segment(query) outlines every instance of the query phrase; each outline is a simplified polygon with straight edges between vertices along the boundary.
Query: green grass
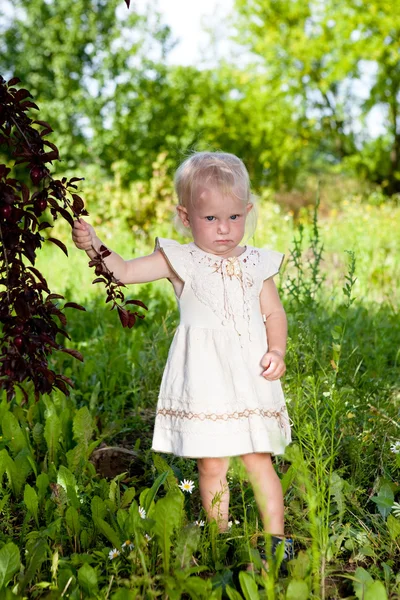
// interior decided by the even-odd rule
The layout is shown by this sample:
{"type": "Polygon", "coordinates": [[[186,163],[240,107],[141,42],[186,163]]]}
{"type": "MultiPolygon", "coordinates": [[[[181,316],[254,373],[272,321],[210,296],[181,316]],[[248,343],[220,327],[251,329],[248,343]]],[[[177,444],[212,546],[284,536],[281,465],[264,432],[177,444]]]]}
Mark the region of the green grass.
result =
{"type": "MultiPolygon", "coordinates": [[[[52,356],[52,366],[72,378],[76,385],[68,399],[58,393],[22,407],[19,398],[10,405],[0,404],[1,433],[0,444],[0,521],[0,593],[10,598],[196,598],[264,598],[275,599],[400,598],[400,516],[394,503],[399,501],[399,457],[391,448],[399,439],[399,341],[397,284],[399,280],[398,241],[399,210],[392,207],[345,204],[319,220],[318,231],[325,249],[316,274],[325,278],[312,295],[311,273],[317,242],[307,242],[312,234],[312,222],[304,217],[304,243],[297,255],[298,269],[289,261],[279,282],[289,321],[288,369],[283,384],[293,425],[293,443],[275,463],[285,491],[287,534],[295,539],[296,555],[286,579],[271,571],[267,578],[246,573],[243,566],[251,559],[257,563],[256,541],[262,533],[253,495],[239,460],[232,460],[230,475],[232,521],[239,520],[226,535],[218,535],[213,524],[200,528],[192,524],[203,517],[198,490],[183,497],[175,482],[187,477],[197,483],[195,461],[173,457],[158,458],[149,451],[158,388],[177,317],[174,298],[168,281],[127,289],[129,297],[142,299],[150,310],[132,331],[122,330],[116,313],[108,310],[100,287],[89,285],[94,276],[87,267],[86,256],[69,245],[69,260],[55,247],[46,246],[37,263],[53,290],[87,307],[85,313],[68,309],[68,330],[72,338],[70,345],[84,353],[84,364],[64,354],[52,356]],[[100,443],[132,450],[137,454],[120,463],[125,473],[111,481],[98,475],[88,459],[100,443]],[[130,537],[135,548],[109,561],[108,552],[130,537]],[[354,251],[356,282],[351,274],[351,258],[345,250],[354,251]],[[148,519],[139,519],[138,506],[146,506],[148,519]],[[289,281],[302,284],[288,292],[289,281]]],[[[291,218],[269,203],[260,210],[259,226],[253,244],[278,249],[290,256],[296,229],[291,218]]],[[[99,226],[99,237],[126,257],[152,250],[152,241],[134,239],[120,222],[99,226]]],[[[175,237],[170,223],[156,226],[154,236],[175,237]]],[[[59,226],[58,234],[67,239],[68,231],[59,226]]]]}

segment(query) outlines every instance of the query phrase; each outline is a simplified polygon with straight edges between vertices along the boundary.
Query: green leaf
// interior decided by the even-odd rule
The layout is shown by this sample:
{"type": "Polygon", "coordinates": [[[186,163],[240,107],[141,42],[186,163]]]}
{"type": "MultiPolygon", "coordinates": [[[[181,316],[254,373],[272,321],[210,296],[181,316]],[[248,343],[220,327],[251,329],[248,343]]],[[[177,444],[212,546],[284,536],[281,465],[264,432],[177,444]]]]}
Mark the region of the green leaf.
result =
{"type": "Polygon", "coordinates": [[[20,568],[20,555],[18,547],[13,543],[11,542],[4,545],[0,550],[0,590],[5,588],[11,580],[15,574],[20,568]]]}
{"type": "Polygon", "coordinates": [[[80,526],[79,514],[77,510],[71,505],[67,510],[65,514],[65,518],[68,529],[70,534],[74,536],[79,536],[81,527],[80,526]]]}
{"type": "Polygon", "coordinates": [[[73,430],[74,438],[78,443],[82,443],[86,447],[93,434],[94,427],[93,426],[93,419],[86,405],[75,414],[73,421],[73,430]]]}
{"type": "Polygon", "coordinates": [[[384,484],[380,489],[378,495],[371,498],[372,501],[375,502],[382,517],[385,518],[390,514],[394,500],[394,494],[389,484],[384,484]]]}
{"type": "Polygon", "coordinates": [[[4,449],[0,451],[0,487],[2,484],[2,480],[5,473],[6,473],[9,481],[10,487],[12,484],[11,479],[10,474],[11,476],[10,469],[12,472],[13,466],[13,461],[11,457],[9,455],[7,450],[5,449],[4,449]]]}
{"type": "Polygon", "coordinates": [[[107,513],[107,509],[105,504],[103,500],[98,496],[94,496],[92,499],[91,504],[91,510],[93,519],[96,518],[104,519],[107,513]]]}
{"type": "Polygon", "coordinates": [[[134,591],[129,590],[125,588],[120,588],[111,598],[111,600],[137,600],[138,596],[136,592],[134,591]]]}
{"type": "Polygon", "coordinates": [[[69,503],[76,508],[80,508],[80,503],[77,494],[78,489],[75,477],[67,467],[61,465],[58,471],[57,478],[57,483],[62,486],[66,493],[69,503]]]}
{"type": "Polygon", "coordinates": [[[121,545],[121,541],[119,536],[114,530],[107,522],[102,519],[97,517],[93,517],[93,521],[98,530],[102,533],[115,548],[120,549],[121,545]]]}
{"type": "Polygon", "coordinates": [[[243,600],[243,598],[239,592],[238,592],[233,588],[228,585],[227,585],[225,589],[225,591],[229,599],[230,600],[243,600]]]}
{"type": "Polygon", "coordinates": [[[78,570],[78,580],[79,584],[83,590],[89,594],[97,590],[98,583],[97,576],[95,569],[86,563],[78,570]]]}
{"type": "Polygon", "coordinates": [[[390,537],[395,541],[396,539],[400,537],[400,520],[396,518],[392,515],[389,515],[387,521],[387,525],[389,532],[390,537]]]}
{"type": "Polygon", "coordinates": [[[15,472],[13,476],[13,487],[15,490],[15,494],[19,496],[22,491],[23,486],[27,478],[32,471],[31,461],[29,460],[30,450],[25,446],[17,455],[14,460],[14,466],[15,472]]]}
{"type": "Polygon", "coordinates": [[[354,573],[355,581],[353,582],[353,586],[356,597],[360,600],[365,600],[365,596],[364,596],[367,585],[373,583],[373,579],[369,573],[362,567],[358,567],[354,573]]]}
{"type": "Polygon", "coordinates": [[[4,416],[1,424],[3,435],[8,446],[12,453],[16,454],[29,445],[22,431],[17,419],[13,413],[7,412],[4,416]]]}
{"type": "Polygon", "coordinates": [[[166,489],[178,488],[179,490],[175,474],[170,466],[163,457],[159,454],[153,453],[152,457],[154,465],[158,471],[159,475],[163,475],[166,471],[168,474],[166,481],[166,489]]]}
{"type": "Polygon", "coordinates": [[[388,600],[386,590],[382,582],[378,581],[374,581],[372,584],[368,584],[364,596],[364,600],[388,600]]]}
{"type": "Polygon", "coordinates": [[[48,473],[40,473],[37,478],[36,481],[36,486],[38,490],[38,496],[39,504],[45,498],[49,489],[49,478],[47,474],[48,473]]]}
{"type": "Polygon", "coordinates": [[[258,590],[257,585],[252,575],[242,570],[239,574],[239,580],[241,587],[245,600],[259,600],[260,596],[258,590]]]}
{"type": "Polygon", "coordinates": [[[205,598],[210,599],[212,592],[212,586],[210,580],[205,580],[197,576],[193,576],[186,579],[184,584],[184,588],[187,593],[189,593],[191,598],[205,598]]]}
{"type": "Polygon", "coordinates": [[[283,494],[285,495],[288,489],[293,482],[295,478],[296,474],[296,470],[293,465],[291,465],[282,478],[281,482],[283,494]]]}
{"type": "Polygon", "coordinates": [[[123,495],[121,501],[121,508],[127,508],[131,503],[135,496],[135,489],[136,488],[132,487],[126,490],[123,495]]]}
{"type": "Polygon", "coordinates": [[[152,503],[159,489],[165,482],[169,476],[169,472],[165,470],[165,472],[158,476],[150,489],[145,489],[140,495],[140,505],[145,509],[147,514],[148,514],[152,503]]]}
{"type": "Polygon", "coordinates": [[[291,562],[292,570],[292,575],[294,579],[300,580],[304,579],[309,571],[310,567],[310,557],[306,552],[301,550],[298,553],[295,559],[291,562]]]}
{"type": "Polygon", "coordinates": [[[156,536],[162,551],[164,566],[164,572],[168,574],[169,570],[171,539],[174,530],[180,525],[183,515],[183,494],[178,489],[171,489],[167,495],[156,503],[153,515],[155,522],[153,526],[153,530],[156,536]]]}
{"type": "Polygon", "coordinates": [[[18,586],[19,593],[23,592],[27,586],[27,585],[31,583],[34,578],[36,573],[40,568],[42,564],[46,558],[48,546],[45,540],[39,538],[35,543],[33,547],[32,553],[30,555],[30,559],[25,570],[24,575],[18,586]]]}
{"type": "Polygon", "coordinates": [[[307,583],[303,580],[296,579],[292,579],[289,583],[286,594],[286,600],[308,600],[309,596],[309,589],[307,583]]]}
{"type": "Polygon", "coordinates": [[[0,515],[6,506],[11,495],[7,494],[0,500],[0,515]]]}
{"type": "Polygon", "coordinates": [[[345,507],[345,498],[343,492],[344,480],[339,476],[337,472],[334,471],[331,476],[330,487],[330,492],[333,496],[337,506],[340,520],[342,518],[344,513],[345,507]]]}
{"type": "Polygon", "coordinates": [[[179,533],[179,535],[176,541],[174,550],[176,558],[176,568],[184,569],[189,566],[193,555],[196,551],[200,541],[201,533],[200,528],[194,525],[183,528],[179,533]]]}
{"type": "Polygon", "coordinates": [[[27,507],[28,511],[32,514],[38,527],[39,527],[38,514],[38,497],[36,491],[28,484],[26,483],[24,493],[24,502],[27,507]]]}
{"type": "Polygon", "coordinates": [[[56,463],[57,455],[57,451],[61,434],[61,424],[59,418],[54,412],[46,417],[45,427],[44,432],[44,437],[47,445],[49,458],[49,463],[56,463]]]}

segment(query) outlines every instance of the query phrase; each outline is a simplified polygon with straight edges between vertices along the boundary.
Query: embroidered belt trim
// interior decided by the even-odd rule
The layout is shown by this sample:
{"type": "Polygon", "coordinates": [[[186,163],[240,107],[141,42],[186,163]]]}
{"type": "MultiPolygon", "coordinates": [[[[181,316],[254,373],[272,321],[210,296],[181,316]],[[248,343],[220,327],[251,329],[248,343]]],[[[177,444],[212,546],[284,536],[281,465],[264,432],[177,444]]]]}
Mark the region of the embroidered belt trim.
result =
{"type": "Polygon", "coordinates": [[[246,409],[242,411],[236,411],[232,413],[223,413],[219,414],[213,413],[194,413],[190,411],[169,409],[163,408],[157,410],[157,416],[168,416],[183,419],[193,420],[197,419],[202,421],[209,420],[216,422],[217,421],[227,421],[231,419],[244,419],[253,416],[258,416],[277,419],[281,428],[286,428],[288,421],[287,412],[284,406],[280,411],[264,410],[259,408],[253,409],[246,409]]]}

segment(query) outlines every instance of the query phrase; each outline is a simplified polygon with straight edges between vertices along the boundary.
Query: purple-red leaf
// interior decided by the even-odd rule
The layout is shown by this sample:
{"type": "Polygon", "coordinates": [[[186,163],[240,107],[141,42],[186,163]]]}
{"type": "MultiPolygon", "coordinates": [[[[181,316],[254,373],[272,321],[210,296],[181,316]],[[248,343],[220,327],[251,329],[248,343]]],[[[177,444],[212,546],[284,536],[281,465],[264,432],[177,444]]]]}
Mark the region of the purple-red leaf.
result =
{"type": "Polygon", "coordinates": [[[61,351],[70,355],[76,358],[82,362],[84,361],[82,354],[76,350],[72,349],[62,348],[60,348],[61,351]]]}
{"type": "Polygon", "coordinates": [[[52,225],[47,222],[44,221],[39,224],[38,231],[40,231],[46,228],[53,227],[52,225]]]}
{"type": "Polygon", "coordinates": [[[147,310],[149,309],[147,307],[142,301],[138,300],[128,300],[124,303],[127,304],[131,304],[139,306],[144,309],[147,310]]]}
{"type": "Polygon", "coordinates": [[[85,307],[82,306],[74,302],[67,302],[64,306],[64,308],[72,308],[83,311],[86,311],[85,307]]]}
{"type": "Polygon", "coordinates": [[[50,237],[46,240],[49,241],[55,244],[56,245],[68,256],[68,252],[66,247],[64,243],[59,240],[55,238],[50,237]]]}
{"type": "Polygon", "coordinates": [[[125,328],[129,326],[129,314],[127,310],[122,308],[118,306],[117,309],[120,320],[123,327],[125,328]]]}

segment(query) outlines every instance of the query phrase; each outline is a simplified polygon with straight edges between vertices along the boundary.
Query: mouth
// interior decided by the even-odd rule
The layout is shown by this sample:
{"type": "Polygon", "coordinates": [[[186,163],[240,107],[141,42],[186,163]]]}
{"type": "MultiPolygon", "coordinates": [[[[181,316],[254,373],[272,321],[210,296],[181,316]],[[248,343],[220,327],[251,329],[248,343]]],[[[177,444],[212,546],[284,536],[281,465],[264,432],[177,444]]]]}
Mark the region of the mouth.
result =
{"type": "Polygon", "coordinates": [[[225,243],[223,244],[229,243],[230,240],[216,240],[216,243],[225,243]]]}

